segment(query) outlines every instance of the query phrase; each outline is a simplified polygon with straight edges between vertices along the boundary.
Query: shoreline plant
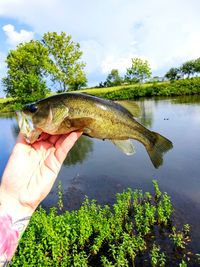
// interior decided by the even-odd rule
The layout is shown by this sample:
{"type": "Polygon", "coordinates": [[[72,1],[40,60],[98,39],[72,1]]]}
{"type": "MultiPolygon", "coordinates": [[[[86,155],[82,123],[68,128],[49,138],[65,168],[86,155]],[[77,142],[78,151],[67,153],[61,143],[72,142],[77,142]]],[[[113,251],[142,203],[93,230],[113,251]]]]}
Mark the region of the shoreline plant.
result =
{"type": "MultiPolygon", "coordinates": [[[[184,225],[182,229],[178,229],[173,222],[173,215],[174,211],[171,202],[170,197],[166,192],[162,193],[159,188],[157,181],[153,179],[154,192],[153,194],[136,189],[137,190],[128,189],[122,193],[116,194],[116,201],[113,206],[101,206],[94,200],[90,200],[86,197],[80,209],[71,211],[64,211],[60,215],[60,209],[63,209],[62,200],[62,193],[58,194],[59,210],[52,207],[48,213],[41,207],[34,214],[27,229],[22,238],[16,254],[13,259],[12,266],[95,266],[111,267],[132,266],[197,266],[199,258],[198,254],[194,256],[188,247],[190,241],[190,229],[189,225],[184,225]]],[[[58,190],[62,190],[60,184],[58,190]]]]}
{"type": "MultiPolygon", "coordinates": [[[[196,95],[200,94],[200,76],[195,78],[186,79],[170,82],[156,82],[152,83],[138,84],[119,86],[104,88],[92,88],[76,91],[77,92],[81,92],[90,94],[107,99],[114,100],[119,100],[136,99],[144,97],[169,97],[189,95],[196,95]]],[[[0,113],[8,112],[12,112],[21,109],[29,101],[22,103],[18,102],[15,98],[9,98],[7,99],[0,99],[0,113]]],[[[46,95],[50,97],[50,94],[46,95]]]]}

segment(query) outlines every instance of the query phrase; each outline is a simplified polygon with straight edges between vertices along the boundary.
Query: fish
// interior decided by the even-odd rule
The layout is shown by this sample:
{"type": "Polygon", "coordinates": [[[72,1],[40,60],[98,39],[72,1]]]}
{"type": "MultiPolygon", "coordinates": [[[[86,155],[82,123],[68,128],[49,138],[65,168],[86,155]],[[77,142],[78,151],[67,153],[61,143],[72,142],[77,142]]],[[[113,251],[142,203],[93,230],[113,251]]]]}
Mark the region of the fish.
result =
{"type": "Polygon", "coordinates": [[[84,135],[94,138],[105,140],[106,139],[111,141],[120,150],[127,155],[133,155],[135,152],[135,148],[131,141],[132,139],[138,141],[144,145],[154,167],[157,168],[163,164],[163,155],[174,146],[172,142],[163,136],[148,129],[138,122],[134,116],[134,108],[130,109],[130,104],[127,105],[125,100],[125,104],[101,98],[84,93],[72,92],[68,92],[66,93],[58,94],[45,98],[33,103],[26,105],[22,110],[17,112],[18,122],[19,127],[27,142],[31,144],[38,140],[42,132],[52,135],[67,134],[74,131],[82,131],[84,135]]]}

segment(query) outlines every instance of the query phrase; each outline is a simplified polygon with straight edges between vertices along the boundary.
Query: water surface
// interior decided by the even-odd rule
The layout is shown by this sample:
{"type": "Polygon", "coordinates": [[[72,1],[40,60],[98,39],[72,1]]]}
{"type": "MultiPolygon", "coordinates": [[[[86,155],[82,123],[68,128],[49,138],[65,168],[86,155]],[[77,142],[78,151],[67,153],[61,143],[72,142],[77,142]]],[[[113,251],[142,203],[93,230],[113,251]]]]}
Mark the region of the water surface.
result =
{"type": "MultiPolygon", "coordinates": [[[[73,209],[78,208],[83,200],[85,195],[98,200],[101,204],[113,203],[115,194],[128,187],[152,191],[152,178],[157,179],[162,190],[167,192],[171,195],[176,211],[176,219],[179,224],[188,223],[192,224],[192,235],[194,240],[194,244],[193,248],[196,252],[200,251],[200,167],[200,96],[192,96],[166,99],[145,99],[137,102],[141,109],[141,114],[138,120],[151,129],[165,136],[173,142],[173,149],[164,156],[164,164],[158,169],[154,168],[143,146],[136,141],[133,141],[137,151],[134,156],[127,156],[122,153],[110,142],[82,137],[74,147],[65,161],[55,185],[49,195],[42,204],[46,208],[56,205],[57,201],[57,193],[56,195],[58,181],[62,182],[64,198],[64,204],[66,209],[73,209]]],[[[13,147],[17,134],[17,127],[15,117],[0,117],[0,177],[13,147]]]]}

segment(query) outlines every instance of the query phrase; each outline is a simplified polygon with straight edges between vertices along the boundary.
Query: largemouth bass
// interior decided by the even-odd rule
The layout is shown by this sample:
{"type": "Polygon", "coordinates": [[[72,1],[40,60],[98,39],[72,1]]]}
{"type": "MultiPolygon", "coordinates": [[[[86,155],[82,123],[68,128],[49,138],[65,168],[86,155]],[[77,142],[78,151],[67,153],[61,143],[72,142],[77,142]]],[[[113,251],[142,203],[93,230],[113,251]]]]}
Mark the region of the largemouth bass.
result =
{"type": "Polygon", "coordinates": [[[154,166],[157,168],[163,163],[163,154],[173,147],[172,142],[159,134],[149,130],[135,120],[133,114],[127,109],[119,104],[112,101],[81,93],[65,93],[52,96],[26,106],[22,111],[18,112],[18,121],[21,132],[29,143],[34,143],[43,131],[52,135],[69,133],[73,131],[82,131],[85,135],[103,140],[107,139],[112,141],[119,149],[128,155],[134,154],[134,147],[130,140],[130,139],[134,139],[142,143],[145,147],[154,166]]]}

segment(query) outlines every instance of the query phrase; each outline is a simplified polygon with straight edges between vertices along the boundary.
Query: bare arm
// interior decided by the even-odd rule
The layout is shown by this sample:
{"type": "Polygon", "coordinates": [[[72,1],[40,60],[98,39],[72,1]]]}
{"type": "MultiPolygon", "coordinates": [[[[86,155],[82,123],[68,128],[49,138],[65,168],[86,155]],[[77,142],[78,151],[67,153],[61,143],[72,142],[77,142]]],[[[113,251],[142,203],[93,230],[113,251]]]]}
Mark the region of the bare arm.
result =
{"type": "Polygon", "coordinates": [[[41,140],[30,145],[25,142],[23,136],[20,134],[9,160],[3,175],[0,187],[0,267],[6,266],[11,259],[18,245],[21,236],[25,230],[33,213],[39,204],[49,193],[54,183],[63,162],[67,154],[81,134],[82,133],[74,132],[68,135],[52,136],[43,133],[41,140]]]}

